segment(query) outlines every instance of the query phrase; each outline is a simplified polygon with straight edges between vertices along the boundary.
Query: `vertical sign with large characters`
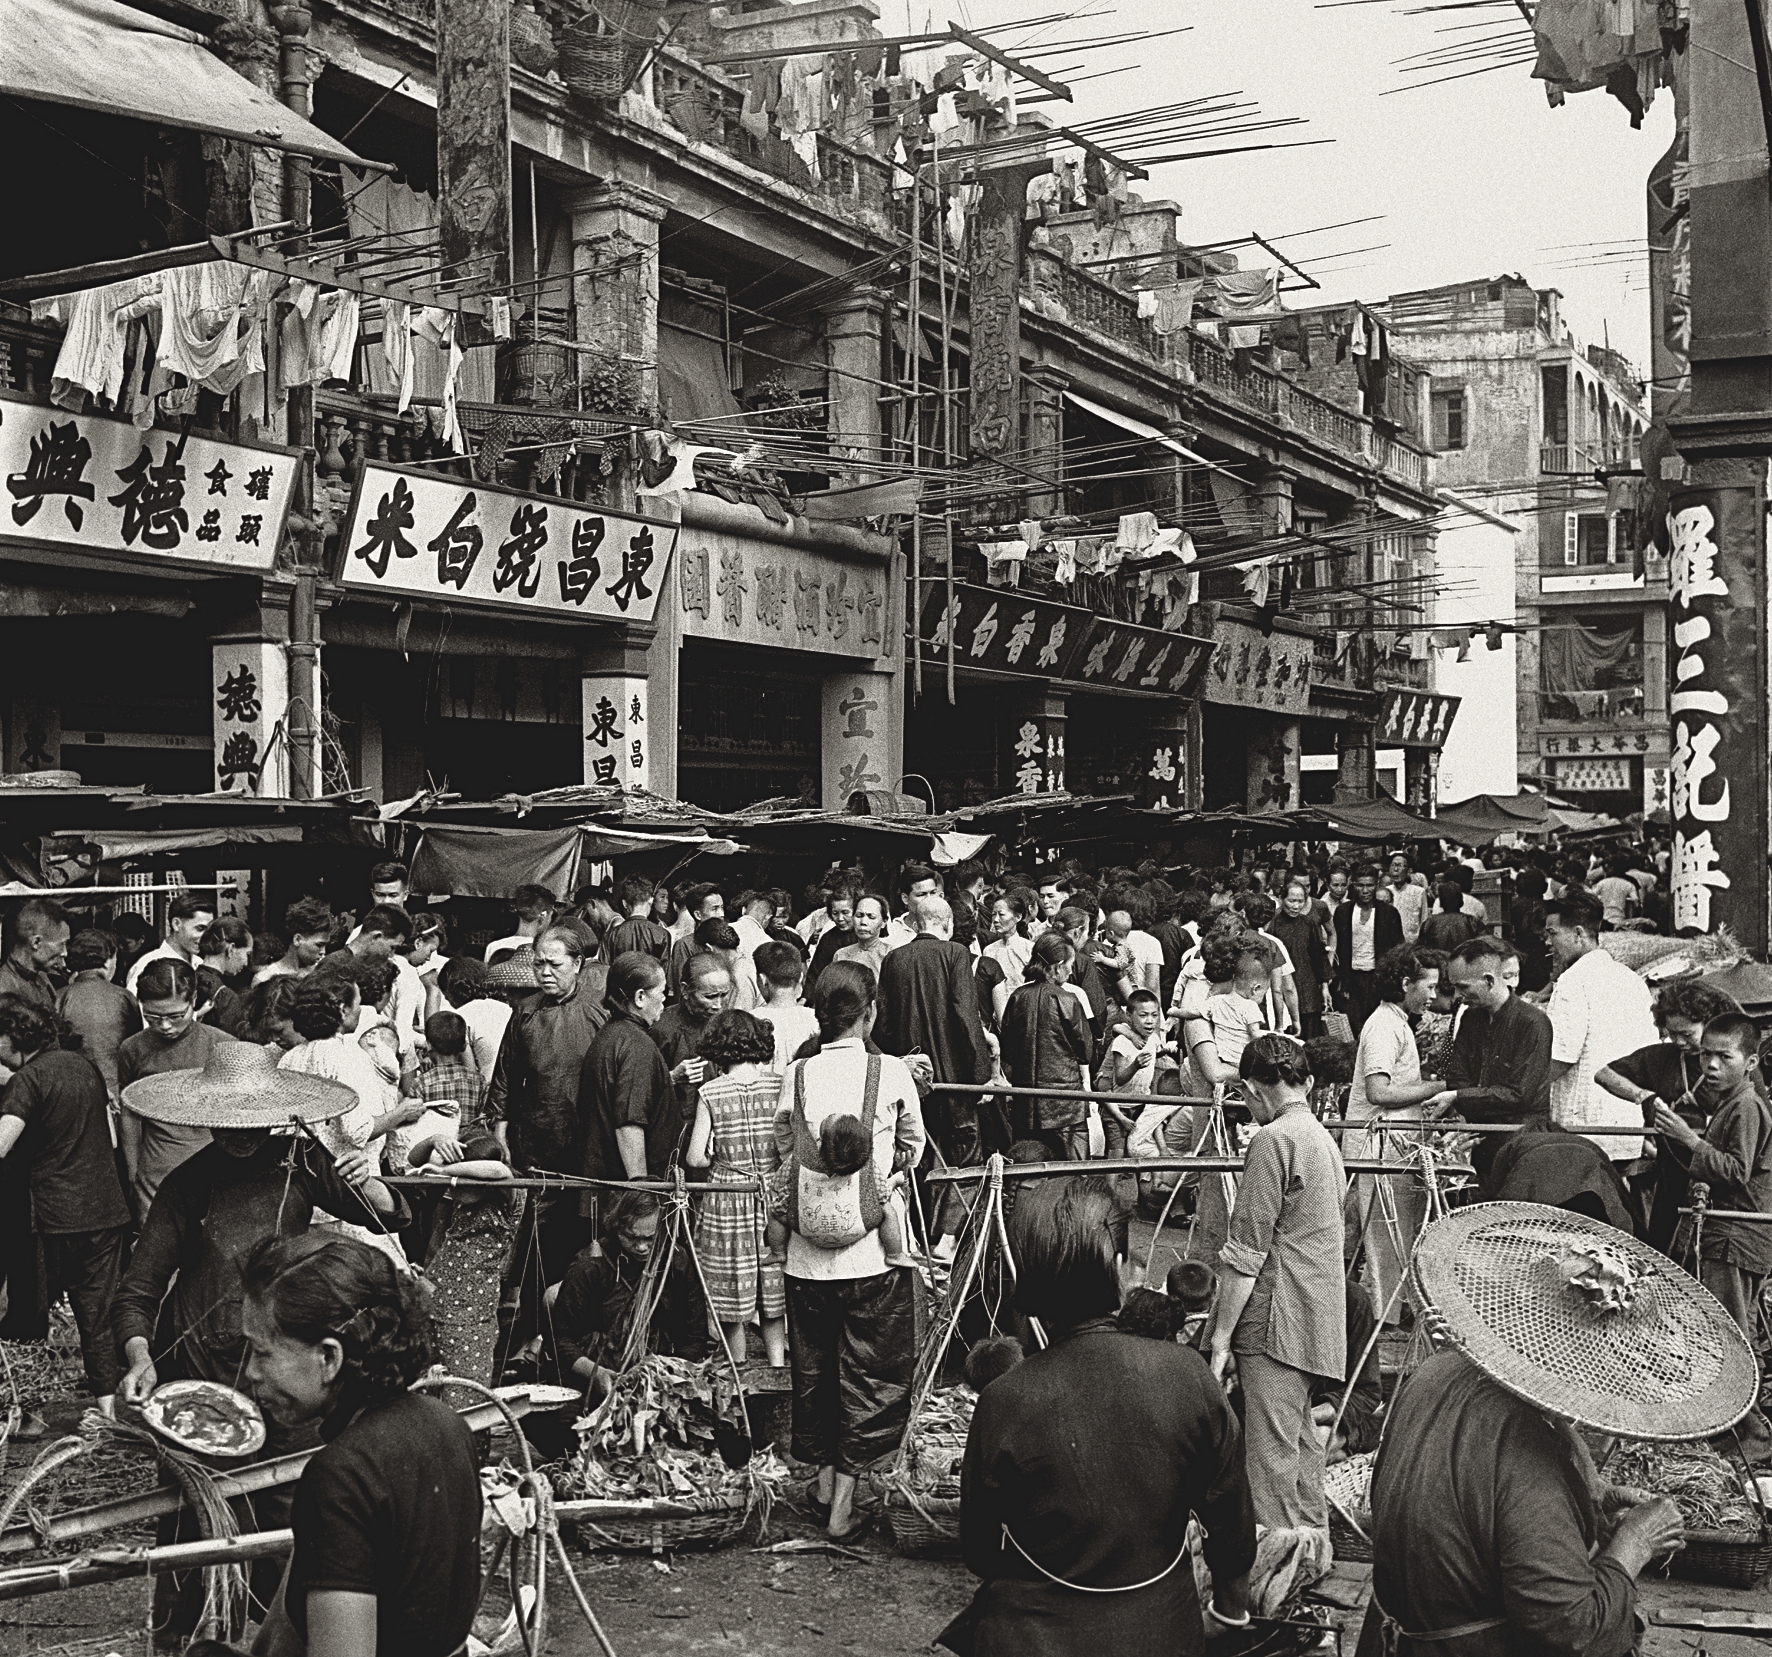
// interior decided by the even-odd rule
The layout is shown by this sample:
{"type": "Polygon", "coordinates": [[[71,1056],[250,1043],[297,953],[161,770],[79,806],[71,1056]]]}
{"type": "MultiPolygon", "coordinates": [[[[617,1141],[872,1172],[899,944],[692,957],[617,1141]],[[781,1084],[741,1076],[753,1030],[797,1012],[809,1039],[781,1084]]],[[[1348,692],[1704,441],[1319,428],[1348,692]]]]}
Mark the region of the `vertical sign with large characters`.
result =
{"type": "Polygon", "coordinates": [[[619,674],[584,675],[583,681],[584,782],[593,785],[621,787],[625,792],[651,787],[650,760],[648,681],[642,676],[619,674]]]}
{"type": "Polygon", "coordinates": [[[1694,467],[1701,480],[1724,486],[1679,489],[1672,496],[1667,523],[1669,538],[1669,712],[1672,748],[1669,799],[1673,839],[1670,875],[1673,929],[1677,934],[1712,933],[1725,924],[1757,955],[1767,944],[1765,593],[1763,583],[1765,496],[1761,477],[1741,475],[1750,463],[1723,460],[1694,467]]]}

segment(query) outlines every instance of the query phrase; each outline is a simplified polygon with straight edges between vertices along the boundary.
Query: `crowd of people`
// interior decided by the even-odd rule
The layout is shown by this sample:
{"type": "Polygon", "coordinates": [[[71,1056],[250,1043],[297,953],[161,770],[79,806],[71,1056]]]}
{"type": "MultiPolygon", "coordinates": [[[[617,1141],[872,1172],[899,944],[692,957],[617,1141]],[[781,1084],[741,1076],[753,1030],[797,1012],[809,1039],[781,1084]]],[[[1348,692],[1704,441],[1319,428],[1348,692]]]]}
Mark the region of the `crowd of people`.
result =
{"type": "MultiPolygon", "coordinates": [[[[402,864],[374,867],[360,919],[305,896],[257,934],[195,892],[174,897],[159,941],[137,926],[78,930],[58,903],[34,898],[11,917],[0,975],[0,1183],[6,1339],[42,1339],[51,1305],[68,1295],[93,1396],[135,1405],[172,1377],[239,1382],[284,1338],[307,1339],[325,1320],[284,1311],[269,1260],[312,1261],[324,1285],[374,1282],[396,1325],[424,1289],[432,1358],[463,1380],[558,1379],[597,1396],[638,1347],[792,1368],[794,1457],[816,1471],[810,1501],[837,1540],[858,1531],[857,1478],[903,1437],[915,1364],[917,1273],[955,1258],[969,1219],[954,1189],[925,1183],[930,1166],[1116,1160],[1107,1179],[1050,1181],[1042,1189],[1097,1192],[1120,1243],[1133,1208],[1174,1219],[1183,1259],[1154,1312],[1098,1285],[1059,1322],[1144,1321],[1197,1347],[1183,1429],[1235,1456],[1249,1515],[1265,1534],[1326,1539],[1324,1460],[1377,1443],[1377,1332],[1415,1319],[1406,1266],[1430,1207],[1422,1163],[1431,1136],[1465,1128],[1480,1195],[1552,1204],[1625,1230],[1690,1266],[1761,1350],[1760,1302],[1772,1251],[1765,1227],[1713,1220],[1693,1259],[1692,1187],[1719,1211],[1772,1211],[1772,1120],[1753,1021],[1701,981],[1651,991],[1606,945],[1607,932],[1652,927],[1665,891],[1665,852],[1598,860],[1435,846],[1198,868],[906,864],[890,873],[834,865],[804,894],[628,877],[565,902],[538,886],[511,895],[511,931],[476,950],[452,949],[448,905],[419,909],[402,864]],[[669,1196],[637,1184],[681,1174],[695,1183],[694,1254],[641,1295],[669,1196]],[[1192,1154],[1241,1156],[1237,1178],[1166,1165],[1192,1154]],[[512,1175],[572,1176],[571,1186],[513,1190],[512,1175]],[[1226,1427],[1221,1384],[1235,1384],[1237,1426],[1226,1427]],[[1348,1180],[1346,1162],[1396,1169],[1348,1180]]],[[[1083,1341],[1046,1383],[1079,1394],[1107,1356],[1083,1341]]],[[[318,1443],[320,1416],[285,1410],[264,1454],[318,1443]]],[[[164,1577],[161,1628],[189,1632],[193,1584],[164,1577]]],[[[1216,1473],[1188,1500],[1243,1520],[1216,1473]]],[[[258,1498],[258,1524],[286,1522],[288,1489],[258,1498]]],[[[1159,1360],[1115,1346],[1136,1375],[1159,1360]]],[[[1227,1582],[1248,1566],[1226,1542],[1227,1582]]]]}

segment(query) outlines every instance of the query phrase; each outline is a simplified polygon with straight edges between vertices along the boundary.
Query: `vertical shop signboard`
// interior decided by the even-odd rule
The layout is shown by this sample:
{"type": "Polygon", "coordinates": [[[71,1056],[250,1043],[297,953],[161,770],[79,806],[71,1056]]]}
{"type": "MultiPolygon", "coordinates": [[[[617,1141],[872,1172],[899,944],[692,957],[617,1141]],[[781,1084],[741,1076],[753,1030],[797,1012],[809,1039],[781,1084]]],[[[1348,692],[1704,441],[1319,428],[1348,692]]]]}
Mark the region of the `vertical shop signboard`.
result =
{"type": "Polygon", "coordinates": [[[1693,469],[1699,482],[1713,485],[1674,491],[1669,509],[1669,710],[1672,749],[1669,800],[1673,837],[1670,877],[1673,929],[1678,934],[1713,933],[1725,925],[1756,955],[1767,948],[1767,884],[1766,815],[1767,719],[1764,462],[1703,462],[1693,469]]]}
{"type": "Polygon", "coordinates": [[[278,798],[289,797],[288,684],[287,660],[283,647],[272,641],[250,640],[216,641],[212,646],[211,698],[216,792],[278,798]]]}
{"type": "Polygon", "coordinates": [[[586,675],[582,680],[584,757],[584,780],[587,784],[620,787],[626,790],[651,788],[648,680],[633,674],[586,675]]]}

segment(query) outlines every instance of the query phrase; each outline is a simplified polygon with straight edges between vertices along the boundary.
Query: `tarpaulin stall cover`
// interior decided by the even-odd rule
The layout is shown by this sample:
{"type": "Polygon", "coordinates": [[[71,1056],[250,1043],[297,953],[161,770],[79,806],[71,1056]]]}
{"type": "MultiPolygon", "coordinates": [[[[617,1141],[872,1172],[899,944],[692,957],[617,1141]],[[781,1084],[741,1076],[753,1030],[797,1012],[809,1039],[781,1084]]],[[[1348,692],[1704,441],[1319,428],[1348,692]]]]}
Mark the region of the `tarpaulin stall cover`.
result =
{"type": "Polygon", "coordinates": [[[1417,816],[1387,797],[1371,801],[1302,809],[1282,814],[1313,838],[1349,839],[1376,842],[1389,840],[1430,838],[1444,832],[1437,823],[1417,816]]]}
{"type": "Polygon", "coordinates": [[[423,828],[410,860],[413,889],[469,897],[507,898],[521,884],[541,885],[560,899],[570,898],[576,889],[583,862],[653,850],[711,848],[706,835],[650,835],[606,829],[593,825],[576,825],[555,829],[530,830],[475,826],[423,828]]]}
{"type": "Polygon", "coordinates": [[[1536,794],[1504,796],[1482,794],[1439,810],[1432,827],[1440,836],[1473,844],[1492,842],[1497,835],[1505,833],[1540,834],[1554,825],[1549,822],[1549,806],[1544,796],[1536,794]]]}

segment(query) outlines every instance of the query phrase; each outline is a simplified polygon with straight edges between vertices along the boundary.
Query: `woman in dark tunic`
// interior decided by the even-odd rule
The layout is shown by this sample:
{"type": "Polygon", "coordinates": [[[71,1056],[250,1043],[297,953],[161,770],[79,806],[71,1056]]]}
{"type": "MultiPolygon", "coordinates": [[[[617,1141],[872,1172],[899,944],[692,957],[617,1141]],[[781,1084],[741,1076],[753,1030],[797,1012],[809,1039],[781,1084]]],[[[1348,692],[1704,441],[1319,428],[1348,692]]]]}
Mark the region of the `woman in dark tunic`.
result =
{"type": "MultiPolygon", "coordinates": [[[[1027,981],[1010,996],[1003,1016],[1001,1040],[1003,1069],[1013,1087],[1051,1086],[1074,1090],[1084,1087],[1083,1069],[1092,1063],[1093,1047],[1086,1001],[1067,987],[1076,949],[1061,932],[1048,932],[1037,940],[1025,968],[1027,981]]],[[[1079,1098],[1015,1098],[1010,1109],[1016,1137],[1042,1139],[1058,1159],[1085,1160],[1088,1154],[1087,1106],[1079,1098]]]]}
{"type": "Polygon", "coordinates": [[[1246,1624],[1248,1573],[1255,1556],[1254,1520],[1237,1421],[1204,1360],[1193,1349],[1121,1332],[1116,1326],[1127,1223],[1105,1179],[1066,1179],[1033,1183],[1020,1194],[1008,1229],[1019,1270],[1016,1308],[1042,1321],[1052,1344],[985,1388],[972,1420],[962,1474],[961,1538],[966,1564],[983,1582],[970,1608],[941,1637],[940,1644],[981,1657],[1072,1657],[1082,1652],[1196,1656],[1206,1649],[1202,1615],[1229,1627],[1246,1624]],[[1196,1513],[1206,1530],[1205,1557],[1214,1581],[1213,1608],[1202,1612],[1186,1547],[1189,1516],[1196,1513]]]}

